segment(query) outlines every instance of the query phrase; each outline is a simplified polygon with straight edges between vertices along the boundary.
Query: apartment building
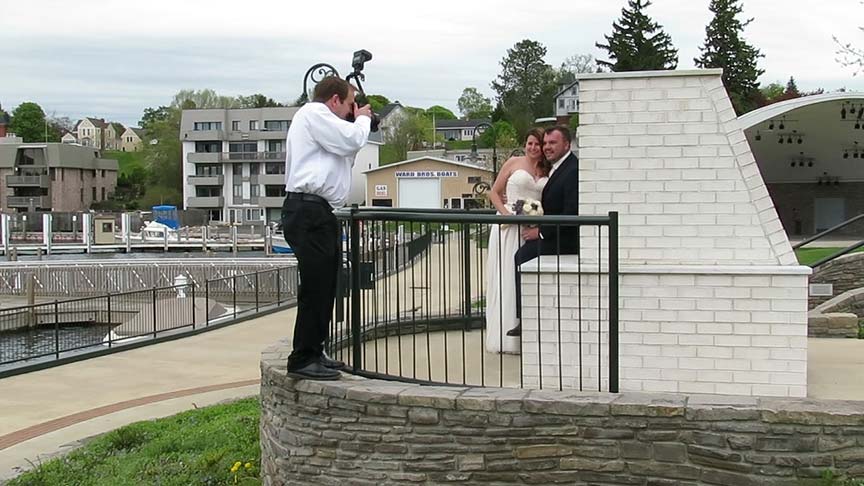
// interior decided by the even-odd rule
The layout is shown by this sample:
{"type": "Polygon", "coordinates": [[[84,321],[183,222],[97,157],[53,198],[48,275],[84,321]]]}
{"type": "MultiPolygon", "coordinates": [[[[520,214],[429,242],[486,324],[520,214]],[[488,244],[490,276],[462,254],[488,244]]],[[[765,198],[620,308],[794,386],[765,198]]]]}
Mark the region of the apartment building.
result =
{"type": "MultiPolygon", "coordinates": [[[[279,220],[285,193],[285,145],[288,129],[298,106],[272,108],[230,109],[202,109],[184,110],[181,119],[180,135],[182,146],[184,185],[184,207],[207,210],[211,221],[236,222],[262,221],[267,223],[279,220]]],[[[364,171],[378,167],[380,141],[370,141],[358,154],[354,167],[350,203],[363,204],[365,197],[365,178],[364,171]]]]}
{"type": "Polygon", "coordinates": [[[93,148],[60,143],[0,143],[0,210],[23,212],[32,211],[45,211],[66,212],[87,210],[92,203],[105,200],[116,188],[118,172],[118,160],[101,158],[99,151],[93,148]]]}

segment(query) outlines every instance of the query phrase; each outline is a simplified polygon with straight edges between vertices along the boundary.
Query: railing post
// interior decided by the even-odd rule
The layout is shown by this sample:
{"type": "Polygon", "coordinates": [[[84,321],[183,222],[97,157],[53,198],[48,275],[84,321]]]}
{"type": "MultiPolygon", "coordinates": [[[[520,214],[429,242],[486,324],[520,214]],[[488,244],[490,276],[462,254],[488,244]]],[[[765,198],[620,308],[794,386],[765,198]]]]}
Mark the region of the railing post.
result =
{"type": "Polygon", "coordinates": [[[113,332],[111,327],[112,317],[111,294],[109,291],[107,294],[107,310],[108,332],[108,341],[109,349],[112,345],[112,332],[113,332]]]}
{"type": "Polygon", "coordinates": [[[281,303],[281,268],[277,268],[276,271],[276,289],[277,303],[277,307],[282,304],[281,303]]]}
{"type": "Polygon", "coordinates": [[[233,306],[233,316],[235,320],[237,317],[237,283],[236,274],[232,276],[232,284],[233,306]]]}
{"type": "Polygon", "coordinates": [[[194,280],[192,280],[191,287],[191,292],[192,314],[192,329],[195,330],[196,326],[196,312],[195,289],[196,286],[194,280]]]}
{"type": "Polygon", "coordinates": [[[351,321],[352,343],[352,358],[353,368],[355,372],[360,370],[362,362],[361,357],[362,344],[361,341],[361,307],[360,284],[360,274],[359,270],[360,264],[360,230],[359,221],[353,216],[357,210],[356,205],[351,208],[350,225],[350,264],[351,292],[351,321]]]}
{"type": "Polygon", "coordinates": [[[59,337],[59,305],[56,299],[54,302],[54,323],[55,353],[55,358],[59,359],[60,350],[59,337]]]}
{"type": "Polygon", "coordinates": [[[156,338],[157,334],[157,306],[156,308],[157,292],[156,287],[153,287],[152,292],[152,300],[153,322],[153,337],[156,338]]]}
{"type": "MultiPolygon", "coordinates": [[[[463,255],[463,268],[464,290],[464,311],[463,315],[470,319],[471,315],[471,279],[470,246],[470,223],[462,223],[463,255]]],[[[466,319],[465,326],[468,326],[468,321],[466,319]]]]}
{"type": "Polygon", "coordinates": [[[207,280],[205,275],[205,327],[209,326],[209,310],[210,306],[209,299],[209,280],[207,280]]]}
{"type": "Polygon", "coordinates": [[[255,272],[255,303],[256,315],[259,311],[259,272],[255,272]]]}
{"type": "Polygon", "coordinates": [[[619,323],[619,293],[618,228],[618,213],[611,210],[608,214],[609,218],[608,245],[609,250],[608,261],[609,307],[608,311],[609,319],[609,391],[616,394],[619,390],[619,337],[618,333],[619,323]]]}

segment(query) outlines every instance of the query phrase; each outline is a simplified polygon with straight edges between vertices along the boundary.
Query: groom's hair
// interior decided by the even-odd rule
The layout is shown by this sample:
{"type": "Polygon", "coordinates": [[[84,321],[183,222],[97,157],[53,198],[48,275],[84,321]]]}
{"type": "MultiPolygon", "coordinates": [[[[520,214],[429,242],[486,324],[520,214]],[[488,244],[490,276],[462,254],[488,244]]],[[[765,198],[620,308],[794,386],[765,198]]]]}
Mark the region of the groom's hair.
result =
{"type": "Polygon", "coordinates": [[[570,128],[564,125],[557,125],[550,127],[545,130],[545,134],[549,134],[556,131],[560,133],[565,141],[569,143],[572,143],[570,128]]]}

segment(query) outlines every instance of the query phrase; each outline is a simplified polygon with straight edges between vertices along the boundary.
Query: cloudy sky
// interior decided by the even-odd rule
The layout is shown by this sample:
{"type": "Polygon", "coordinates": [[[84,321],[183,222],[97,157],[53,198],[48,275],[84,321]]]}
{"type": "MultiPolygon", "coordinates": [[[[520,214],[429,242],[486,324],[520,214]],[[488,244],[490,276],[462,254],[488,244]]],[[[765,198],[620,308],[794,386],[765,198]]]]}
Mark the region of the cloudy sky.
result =
{"type": "MultiPolygon", "coordinates": [[[[464,87],[473,85],[491,97],[490,83],[500,71],[499,62],[513,44],[527,38],[542,42],[548,49],[546,61],[558,66],[565,57],[579,53],[603,56],[593,45],[611,30],[611,23],[618,18],[625,0],[552,2],[443,0],[420,2],[401,0],[298,2],[286,0],[205,1],[195,0],[149,0],[144,2],[31,0],[27,2],[0,1],[0,102],[7,111],[24,101],[36,101],[50,114],[74,118],[97,116],[135,125],[145,107],[168,104],[177,90],[211,88],[224,95],[263,93],[279,101],[294,100],[301,92],[303,75],[310,65],[325,60],[347,73],[352,51],[365,47],[375,58],[366,66],[366,90],[414,106],[444,105],[456,111],[456,101],[464,87]]],[[[793,75],[802,90],[815,88],[864,90],[864,79],[836,62],[834,35],[864,48],[864,6],[857,0],[744,0],[745,16],[755,18],[746,31],[747,39],[764,52],[762,83],[784,82],[793,75]]],[[[656,0],[647,11],[671,35],[680,55],[679,69],[692,67],[710,17],[709,0],[656,0]]]]}

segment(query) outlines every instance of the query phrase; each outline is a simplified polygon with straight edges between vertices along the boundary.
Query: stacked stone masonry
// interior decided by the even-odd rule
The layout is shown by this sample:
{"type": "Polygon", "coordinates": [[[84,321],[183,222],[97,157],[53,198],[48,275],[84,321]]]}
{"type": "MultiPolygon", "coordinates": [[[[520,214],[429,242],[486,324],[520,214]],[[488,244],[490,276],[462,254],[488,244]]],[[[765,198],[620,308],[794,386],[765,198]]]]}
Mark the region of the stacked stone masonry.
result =
{"type": "Polygon", "coordinates": [[[854,476],[864,475],[864,408],[861,403],[720,396],[691,396],[631,393],[615,394],[511,389],[434,387],[370,380],[348,376],[337,382],[296,381],[286,376],[284,362],[289,346],[285,344],[266,350],[262,364],[262,474],[264,485],[488,484],[586,484],[768,486],[814,484],[825,469],[854,476]]]}

